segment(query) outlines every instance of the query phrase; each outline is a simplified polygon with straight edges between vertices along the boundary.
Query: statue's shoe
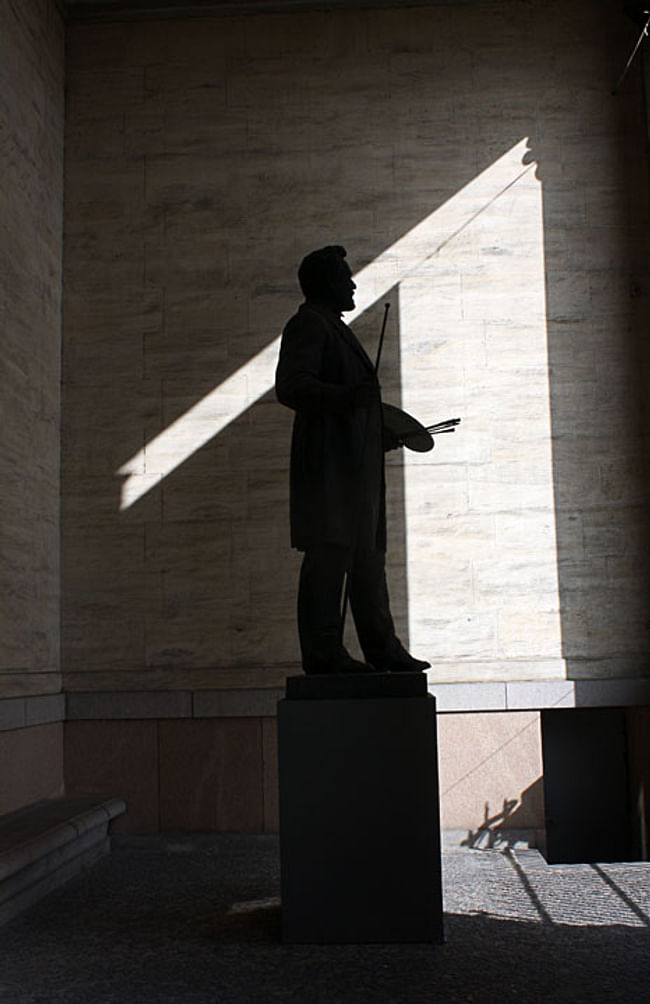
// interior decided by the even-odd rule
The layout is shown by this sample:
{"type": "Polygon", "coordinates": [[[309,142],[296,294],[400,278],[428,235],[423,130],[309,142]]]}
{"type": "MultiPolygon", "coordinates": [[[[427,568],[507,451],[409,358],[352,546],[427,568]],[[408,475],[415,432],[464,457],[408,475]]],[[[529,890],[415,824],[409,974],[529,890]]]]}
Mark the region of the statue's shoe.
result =
{"type": "Polygon", "coordinates": [[[407,653],[407,658],[402,658],[391,661],[382,668],[389,672],[423,672],[432,667],[428,661],[415,659],[407,653]]]}
{"type": "Polygon", "coordinates": [[[376,673],[379,671],[373,665],[355,659],[346,652],[343,653],[330,661],[325,661],[313,664],[308,667],[304,667],[305,672],[309,675],[359,674],[364,673],[376,673]]]}
{"type": "Polygon", "coordinates": [[[373,657],[373,663],[376,667],[376,671],[393,672],[423,672],[432,666],[430,663],[424,660],[419,660],[410,655],[403,647],[400,652],[393,653],[388,655],[373,657]]]}

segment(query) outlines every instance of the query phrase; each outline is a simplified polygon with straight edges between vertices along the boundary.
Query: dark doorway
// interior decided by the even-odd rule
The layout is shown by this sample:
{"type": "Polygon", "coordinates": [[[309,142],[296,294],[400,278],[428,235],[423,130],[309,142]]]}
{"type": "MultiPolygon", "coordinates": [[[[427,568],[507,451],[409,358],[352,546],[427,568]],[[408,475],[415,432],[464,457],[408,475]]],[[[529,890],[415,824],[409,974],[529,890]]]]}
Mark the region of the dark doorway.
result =
{"type": "Polygon", "coordinates": [[[550,863],[587,863],[633,860],[629,804],[626,710],[622,708],[578,709],[546,710],[542,712],[542,735],[544,770],[544,788],[547,834],[547,858],[550,863]]]}

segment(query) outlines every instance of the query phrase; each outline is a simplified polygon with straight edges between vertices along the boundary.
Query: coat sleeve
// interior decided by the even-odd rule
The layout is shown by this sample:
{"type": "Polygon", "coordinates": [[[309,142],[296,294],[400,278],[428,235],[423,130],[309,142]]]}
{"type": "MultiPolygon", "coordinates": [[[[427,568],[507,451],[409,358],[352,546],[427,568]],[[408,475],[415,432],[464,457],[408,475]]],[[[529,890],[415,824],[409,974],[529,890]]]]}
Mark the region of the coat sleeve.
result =
{"type": "Polygon", "coordinates": [[[275,385],[277,398],[283,404],[301,413],[312,416],[324,414],[341,415],[348,413],[353,408],[355,386],[329,383],[322,379],[323,358],[329,336],[324,326],[315,321],[306,322],[303,318],[294,317],[287,325],[283,333],[275,385]]]}

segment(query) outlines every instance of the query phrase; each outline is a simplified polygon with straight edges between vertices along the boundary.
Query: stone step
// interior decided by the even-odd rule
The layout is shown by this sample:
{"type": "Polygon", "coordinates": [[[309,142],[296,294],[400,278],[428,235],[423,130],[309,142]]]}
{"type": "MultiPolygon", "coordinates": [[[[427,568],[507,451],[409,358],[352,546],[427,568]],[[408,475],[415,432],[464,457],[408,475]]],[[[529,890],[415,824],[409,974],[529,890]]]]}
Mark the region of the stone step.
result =
{"type": "Polygon", "coordinates": [[[64,797],[37,803],[0,818],[0,925],[9,920],[80,873],[110,851],[109,827],[112,820],[126,810],[126,803],[120,798],[103,799],[95,795],[70,798],[64,797]]]}

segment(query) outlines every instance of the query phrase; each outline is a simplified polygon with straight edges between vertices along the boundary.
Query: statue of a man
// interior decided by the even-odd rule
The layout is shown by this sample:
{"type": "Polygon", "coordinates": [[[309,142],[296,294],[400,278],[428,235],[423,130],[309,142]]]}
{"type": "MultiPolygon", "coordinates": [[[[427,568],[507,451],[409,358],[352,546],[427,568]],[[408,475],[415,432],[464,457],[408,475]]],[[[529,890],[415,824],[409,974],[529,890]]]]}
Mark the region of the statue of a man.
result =
{"type": "Polygon", "coordinates": [[[385,573],[386,528],[385,519],[384,439],[380,387],[372,363],[352,330],[341,320],[341,313],[354,309],[354,284],[343,246],[328,246],[306,255],[297,274],[306,300],[284,328],[276,377],[276,391],[279,401],[295,411],[291,456],[291,544],[304,553],[298,593],[298,626],[305,673],[420,672],[430,664],[413,658],[397,639],[390,610],[385,573]],[[365,662],[353,659],[343,646],[342,602],[343,582],[347,571],[350,605],[365,662]]]}

